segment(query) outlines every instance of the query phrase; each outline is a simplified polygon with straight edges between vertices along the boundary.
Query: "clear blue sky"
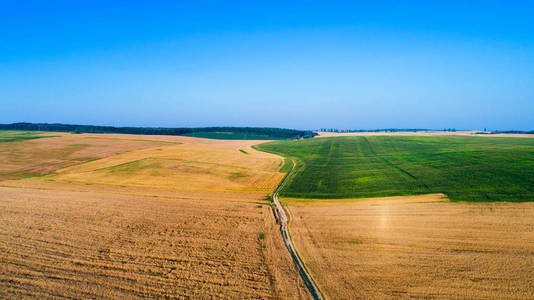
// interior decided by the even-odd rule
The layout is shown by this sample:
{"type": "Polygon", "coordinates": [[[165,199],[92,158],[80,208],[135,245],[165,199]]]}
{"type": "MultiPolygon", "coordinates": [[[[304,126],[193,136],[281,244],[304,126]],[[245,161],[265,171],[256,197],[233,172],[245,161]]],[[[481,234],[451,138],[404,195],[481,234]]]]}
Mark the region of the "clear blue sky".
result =
{"type": "Polygon", "coordinates": [[[1,1],[0,10],[0,124],[21,121],[132,126],[265,126],[313,129],[324,127],[364,129],[395,127],[399,128],[534,129],[534,5],[532,1],[438,1],[384,1],[379,4],[330,1],[222,1],[218,2],[186,1],[44,1],[1,1]]]}

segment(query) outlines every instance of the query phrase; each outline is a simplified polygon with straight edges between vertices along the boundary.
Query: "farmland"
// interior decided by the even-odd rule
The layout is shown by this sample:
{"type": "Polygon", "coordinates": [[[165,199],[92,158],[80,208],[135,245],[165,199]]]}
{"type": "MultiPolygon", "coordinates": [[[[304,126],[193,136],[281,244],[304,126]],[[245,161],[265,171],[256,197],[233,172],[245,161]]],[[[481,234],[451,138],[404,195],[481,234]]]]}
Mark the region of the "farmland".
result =
{"type": "Polygon", "coordinates": [[[308,294],[283,244],[266,196],[276,187],[283,174],[278,171],[284,163],[282,158],[249,148],[255,142],[198,139],[189,137],[53,133],[56,137],[0,143],[0,154],[6,163],[0,170],[0,212],[0,298],[36,297],[101,298],[290,298],[308,299],[308,294]]]}
{"type": "Polygon", "coordinates": [[[36,134],[30,132],[12,131],[0,131],[0,143],[7,142],[20,141],[34,139],[44,138],[49,137],[54,137],[52,136],[48,136],[36,134]]]}
{"type": "Polygon", "coordinates": [[[534,238],[532,234],[534,160],[534,139],[458,136],[354,136],[262,143],[251,140],[208,139],[182,136],[3,132],[0,136],[25,136],[0,143],[0,156],[4,162],[0,168],[0,297],[141,298],[229,298],[306,299],[310,296],[284,245],[269,202],[269,197],[292,166],[291,159],[298,163],[280,197],[290,217],[289,231],[299,255],[323,293],[330,299],[376,298],[528,298],[532,293],[534,238]]]}
{"type": "Polygon", "coordinates": [[[259,149],[292,158],[297,162],[296,170],[287,185],[282,192],[282,196],[302,198],[349,198],[444,193],[453,201],[534,201],[534,139],[522,138],[503,138],[460,136],[358,136],[292,141],[279,141],[258,145],[259,149]]]}
{"type": "Polygon", "coordinates": [[[61,133],[45,134],[23,134],[17,133],[0,135],[1,138],[5,137],[6,142],[0,143],[0,158],[3,162],[0,166],[0,180],[13,179],[46,175],[62,168],[94,160],[129,151],[161,145],[165,145],[166,141],[161,141],[142,139],[134,139],[127,140],[108,137],[104,138],[88,135],[74,135],[61,133]],[[6,141],[9,137],[10,141],[6,141]]]}
{"type": "Polygon", "coordinates": [[[281,200],[290,216],[290,232],[296,247],[311,274],[324,294],[330,299],[387,299],[410,298],[477,299],[529,299],[534,292],[531,279],[534,275],[531,266],[534,262],[533,206],[534,194],[534,140],[529,138],[455,136],[363,134],[359,136],[333,137],[294,141],[274,142],[257,145],[258,149],[279,154],[296,161],[296,168],[281,192],[281,200]]]}
{"type": "Polygon", "coordinates": [[[282,199],[291,217],[291,234],[301,256],[324,294],[331,299],[498,299],[531,299],[534,292],[534,268],[534,238],[533,227],[534,203],[488,202],[484,203],[450,202],[441,194],[361,199],[282,199]]]}

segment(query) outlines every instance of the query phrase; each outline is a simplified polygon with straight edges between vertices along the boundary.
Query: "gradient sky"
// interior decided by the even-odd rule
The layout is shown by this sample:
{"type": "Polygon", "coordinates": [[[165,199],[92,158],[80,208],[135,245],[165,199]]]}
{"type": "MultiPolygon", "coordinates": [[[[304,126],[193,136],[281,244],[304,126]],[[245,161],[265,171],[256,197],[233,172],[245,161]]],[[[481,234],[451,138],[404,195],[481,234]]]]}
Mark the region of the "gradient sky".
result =
{"type": "Polygon", "coordinates": [[[360,129],[391,128],[524,129],[534,129],[534,5],[532,1],[440,1],[382,1],[379,5],[366,2],[304,1],[50,1],[3,1],[0,5],[0,124],[22,121],[129,126],[265,126],[310,129],[326,127],[360,129]]]}

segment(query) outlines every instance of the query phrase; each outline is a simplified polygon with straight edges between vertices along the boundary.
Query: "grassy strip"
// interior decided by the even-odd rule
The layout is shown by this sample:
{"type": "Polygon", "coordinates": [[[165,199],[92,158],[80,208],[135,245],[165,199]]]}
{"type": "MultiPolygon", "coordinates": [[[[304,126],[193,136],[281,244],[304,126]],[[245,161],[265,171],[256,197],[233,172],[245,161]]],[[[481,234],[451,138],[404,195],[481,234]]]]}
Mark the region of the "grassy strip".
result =
{"type": "Polygon", "coordinates": [[[0,136],[13,135],[35,135],[35,133],[34,132],[24,131],[0,131],[0,136]]]}
{"type": "Polygon", "coordinates": [[[57,137],[55,136],[39,136],[23,134],[9,134],[5,135],[1,135],[0,138],[0,143],[5,142],[13,142],[29,140],[36,139],[46,138],[53,137],[57,137]]]}
{"type": "Polygon", "coordinates": [[[290,159],[286,158],[284,159],[284,163],[283,165],[279,171],[279,172],[286,173],[290,171],[291,171],[292,165],[292,163],[290,159]]]}

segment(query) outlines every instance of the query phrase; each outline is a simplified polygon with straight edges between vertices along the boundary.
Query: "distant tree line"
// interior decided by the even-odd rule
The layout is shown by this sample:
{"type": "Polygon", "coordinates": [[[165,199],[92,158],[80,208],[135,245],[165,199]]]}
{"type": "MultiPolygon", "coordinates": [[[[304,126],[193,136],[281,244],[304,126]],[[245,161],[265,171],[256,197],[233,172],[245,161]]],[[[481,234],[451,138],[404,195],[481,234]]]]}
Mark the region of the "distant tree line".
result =
{"type": "Polygon", "coordinates": [[[527,131],[513,130],[503,131],[495,130],[497,131],[492,131],[491,134],[525,134],[534,134],[534,130],[527,131]]]}
{"type": "MultiPolygon", "coordinates": [[[[409,129],[396,128],[378,129],[367,130],[357,129],[346,129],[326,128],[322,128],[318,131],[325,132],[347,133],[354,132],[415,132],[438,131],[431,129],[417,129],[419,128],[409,129]]],[[[534,130],[529,131],[513,130],[503,131],[496,130],[488,133],[492,134],[505,133],[512,134],[516,133],[517,134],[534,134],[534,130]]],[[[445,128],[439,131],[448,132],[455,132],[458,130],[454,128],[445,128]]],[[[484,132],[488,132],[486,128],[484,128],[484,132]]],[[[483,134],[482,132],[478,134],[483,134]]]]}
{"type": "Polygon", "coordinates": [[[404,132],[408,131],[412,132],[427,131],[432,131],[429,129],[401,129],[397,128],[379,129],[368,130],[358,129],[346,129],[326,128],[322,128],[318,131],[327,132],[345,133],[356,132],[404,132]]]}
{"type": "Polygon", "coordinates": [[[61,124],[37,123],[31,123],[21,122],[23,123],[4,124],[0,124],[0,130],[44,131],[55,132],[90,133],[115,133],[130,134],[153,135],[180,135],[189,134],[197,132],[232,132],[248,134],[263,135],[271,137],[289,139],[310,138],[316,135],[313,131],[277,128],[251,127],[214,127],[192,128],[175,128],[153,127],[125,127],[103,126],[83,125],[61,124]]]}

